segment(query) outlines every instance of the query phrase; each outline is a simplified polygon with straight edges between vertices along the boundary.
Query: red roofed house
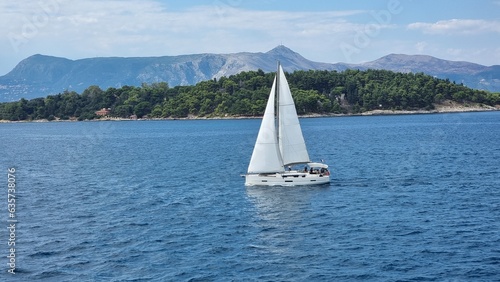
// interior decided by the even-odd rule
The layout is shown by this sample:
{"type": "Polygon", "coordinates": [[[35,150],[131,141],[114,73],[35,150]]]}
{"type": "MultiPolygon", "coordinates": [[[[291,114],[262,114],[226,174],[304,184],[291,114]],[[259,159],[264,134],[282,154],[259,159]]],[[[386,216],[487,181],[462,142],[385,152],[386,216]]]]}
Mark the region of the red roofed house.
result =
{"type": "Polygon", "coordinates": [[[111,110],[110,108],[103,108],[100,110],[95,112],[96,115],[103,116],[108,116],[110,114],[111,110]]]}

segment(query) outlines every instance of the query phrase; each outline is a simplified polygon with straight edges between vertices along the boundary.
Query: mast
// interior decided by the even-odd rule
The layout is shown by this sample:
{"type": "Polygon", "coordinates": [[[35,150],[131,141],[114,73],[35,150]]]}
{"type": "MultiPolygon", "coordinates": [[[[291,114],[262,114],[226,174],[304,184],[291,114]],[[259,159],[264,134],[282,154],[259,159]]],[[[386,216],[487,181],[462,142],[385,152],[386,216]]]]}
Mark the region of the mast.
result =
{"type": "Polygon", "coordinates": [[[282,138],[280,135],[280,82],[281,84],[280,77],[281,72],[280,69],[280,63],[279,59],[277,63],[276,82],[275,94],[276,100],[276,109],[275,113],[276,119],[276,147],[281,163],[284,169],[285,167],[283,164],[283,160],[284,156],[282,154],[282,150],[280,146],[280,139],[282,138]]]}
{"type": "Polygon", "coordinates": [[[279,98],[280,78],[279,80],[280,74],[280,62],[278,59],[277,63],[276,82],[275,94],[276,100],[276,108],[275,112],[276,120],[276,126],[277,136],[278,142],[280,138],[279,131],[279,104],[280,100],[279,98]]]}

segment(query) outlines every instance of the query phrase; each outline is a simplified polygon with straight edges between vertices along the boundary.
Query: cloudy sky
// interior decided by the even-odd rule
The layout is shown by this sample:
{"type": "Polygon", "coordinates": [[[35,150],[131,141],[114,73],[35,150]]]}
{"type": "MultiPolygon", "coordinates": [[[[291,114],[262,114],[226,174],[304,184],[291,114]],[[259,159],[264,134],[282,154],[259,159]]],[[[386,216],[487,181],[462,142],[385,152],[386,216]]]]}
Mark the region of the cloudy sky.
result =
{"type": "Polygon", "coordinates": [[[464,60],[487,65],[500,64],[500,0],[359,0],[355,1],[339,0],[206,0],[181,1],[173,0],[96,0],[80,1],[58,0],[30,0],[22,1],[0,0],[0,75],[4,75],[23,59],[34,54],[43,54],[74,59],[109,56],[159,56],[204,53],[266,52],[281,43],[313,61],[358,63],[374,60],[389,53],[424,54],[451,60],[464,60]]]}

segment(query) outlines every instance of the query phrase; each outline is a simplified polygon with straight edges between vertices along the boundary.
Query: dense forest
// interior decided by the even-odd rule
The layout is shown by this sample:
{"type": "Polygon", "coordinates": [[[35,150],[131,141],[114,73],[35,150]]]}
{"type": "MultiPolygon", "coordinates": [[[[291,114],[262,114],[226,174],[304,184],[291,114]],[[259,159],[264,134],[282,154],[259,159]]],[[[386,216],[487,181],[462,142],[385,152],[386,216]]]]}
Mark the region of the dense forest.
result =
{"type": "MultiPolygon", "coordinates": [[[[90,86],[80,94],[73,91],[68,91],[47,97],[0,104],[0,120],[9,120],[13,121],[47,119],[73,119],[84,120],[102,118],[95,112],[101,109],[109,109],[108,117],[135,118],[182,118],[190,115],[204,117],[239,116],[262,116],[275,74],[260,70],[244,72],[227,77],[201,82],[193,86],[178,86],[171,88],[165,83],[144,84],[140,87],[128,86],[103,90],[96,86],[90,86]]],[[[286,74],[295,101],[298,114],[358,113],[376,109],[399,110],[434,109],[434,104],[447,100],[463,103],[477,103],[489,105],[500,105],[500,94],[467,88],[466,86],[420,73],[397,73],[383,70],[315,71],[297,71],[286,74]]]]}

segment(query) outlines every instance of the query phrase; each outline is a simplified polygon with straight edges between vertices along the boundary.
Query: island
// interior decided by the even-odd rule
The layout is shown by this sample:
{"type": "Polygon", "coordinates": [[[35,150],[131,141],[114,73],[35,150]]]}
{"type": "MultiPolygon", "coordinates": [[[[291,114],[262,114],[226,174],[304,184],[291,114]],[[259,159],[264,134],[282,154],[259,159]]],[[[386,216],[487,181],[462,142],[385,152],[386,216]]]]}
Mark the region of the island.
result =
{"type": "MultiPolygon", "coordinates": [[[[27,100],[23,99],[13,102],[0,103],[0,121],[44,121],[67,120],[79,121],[88,120],[211,118],[249,118],[262,116],[273,79],[273,74],[257,70],[200,82],[195,85],[169,87],[168,83],[163,82],[116,88],[111,87],[105,90],[95,86],[90,86],[81,93],[67,90],[55,95],[27,100]]],[[[317,116],[422,113],[500,110],[500,94],[483,90],[472,89],[461,83],[457,83],[448,79],[441,79],[421,73],[401,73],[384,70],[369,70],[324,71],[316,70],[304,71],[300,70],[287,74],[288,79],[298,114],[302,116],[317,116]]]]}

